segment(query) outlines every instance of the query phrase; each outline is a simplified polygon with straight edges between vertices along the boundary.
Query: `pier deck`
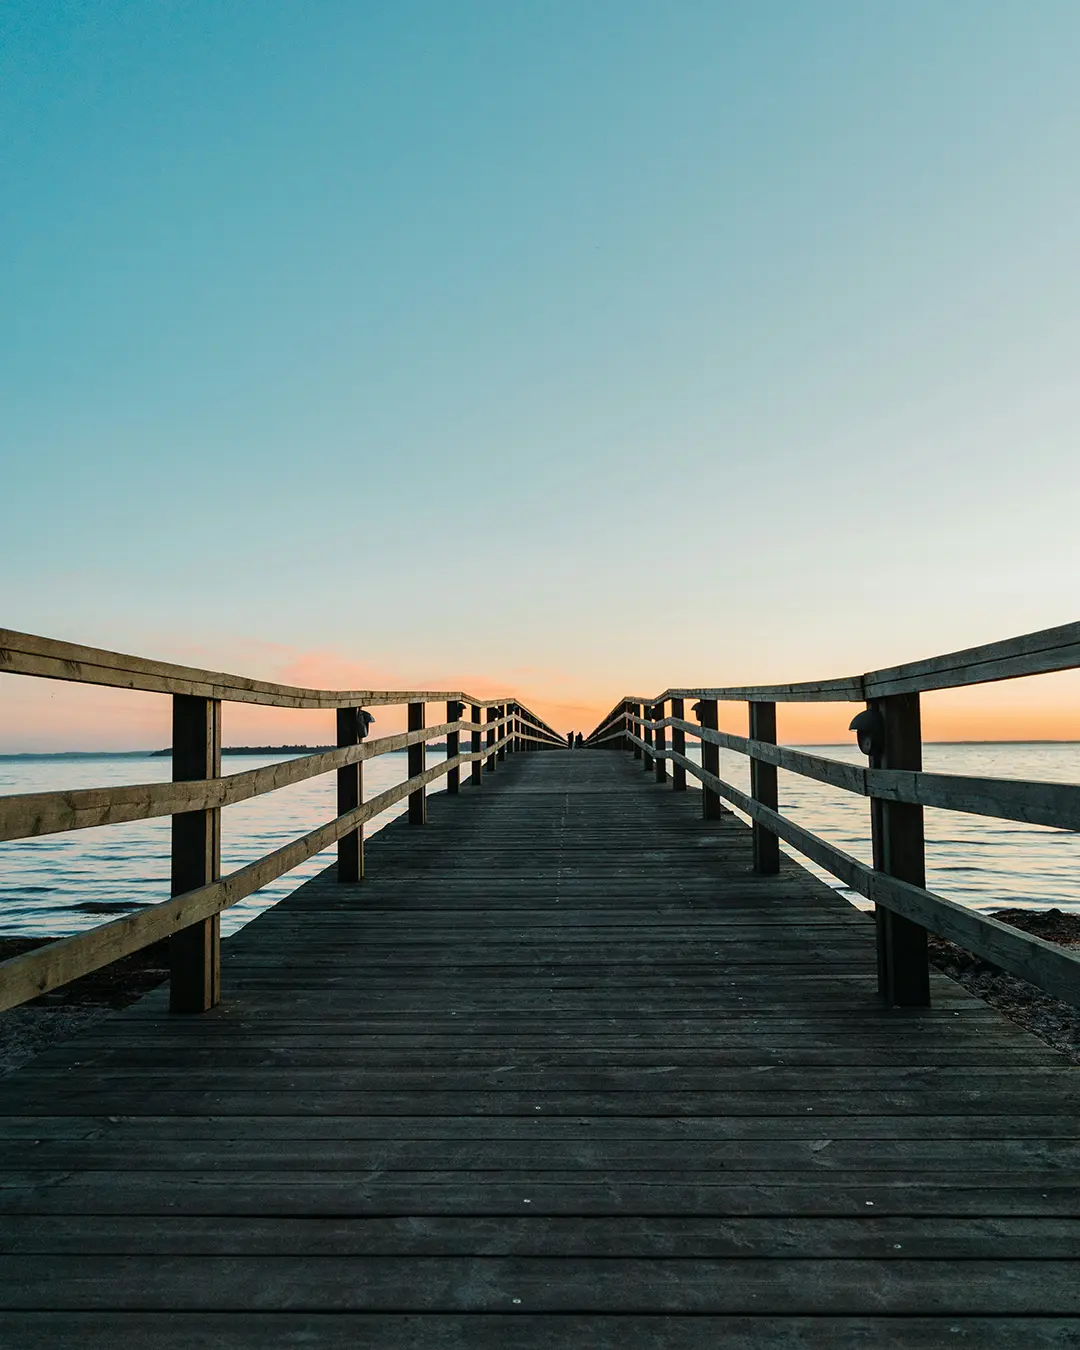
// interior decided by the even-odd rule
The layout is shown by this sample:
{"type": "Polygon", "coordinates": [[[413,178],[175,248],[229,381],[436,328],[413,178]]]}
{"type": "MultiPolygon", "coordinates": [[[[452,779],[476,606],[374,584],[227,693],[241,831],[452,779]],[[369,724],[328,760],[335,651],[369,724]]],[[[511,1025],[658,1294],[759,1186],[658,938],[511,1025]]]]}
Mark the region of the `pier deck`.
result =
{"type": "Polygon", "coordinates": [[[1080,1344],[1080,1075],[1055,1053],[941,976],[933,976],[933,1008],[888,1009],[878,1000],[873,925],[786,856],[778,876],[752,875],[749,831],[733,817],[702,822],[698,792],[675,793],[612,752],[513,755],[481,788],[432,797],[426,827],[397,822],[369,842],[369,878],[342,886],[331,869],[223,944],[223,1003],[202,1016],[170,1016],[162,989],[1,1082],[0,1345],[20,1350],[129,1345],[145,1350],[221,1347],[605,1347],[1060,1346],[1080,1344]]]}

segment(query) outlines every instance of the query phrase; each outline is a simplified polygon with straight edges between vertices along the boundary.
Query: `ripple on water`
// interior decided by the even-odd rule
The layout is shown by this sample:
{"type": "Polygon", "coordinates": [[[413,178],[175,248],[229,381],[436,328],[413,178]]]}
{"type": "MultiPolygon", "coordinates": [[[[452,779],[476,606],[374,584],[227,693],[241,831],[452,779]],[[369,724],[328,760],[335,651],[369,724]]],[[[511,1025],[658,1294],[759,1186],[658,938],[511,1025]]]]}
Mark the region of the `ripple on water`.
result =
{"type": "MultiPolygon", "coordinates": [[[[0,844],[0,932],[25,935],[74,933],[168,897],[170,823],[164,819],[0,844]]],[[[928,886],[983,911],[1015,905],[1080,911],[1080,837],[1075,833],[926,809],[928,886]]],[[[223,814],[222,871],[234,871],[332,818],[336,810],[334,776],[326,775],[226,809],[223,814]]],[[[952,774],[1080,783],[1080,745],[926,746],[926,769],[952,774]]],[[[131,756],[0,761],[0,787],[7,792],[51,791],[165,780],[170,772],[169,759],[131,756]]],[[[794,820],[865,863],[871,862],[868,803],[861,798],[782,771],[779,776],[781,809],[794,820]]],[[[328,850],[244,900],[222,915],[222,932],[231,933],[326,866],[333,855],[328,850]]],[[[365,764],[365,791],[370,796],[407,777],[405,754],[385,756],[365,764]]],[[[724,751],[721,772],[747,792],[749,772],[744,758],[724,751]]],[[[810,748],[845,763],[865,763],[853,745],[810,748]]],[[[867,903],[827,874],[799,859],[840,894],[863,909],[867,903]]],[[[376,829],[408,809],[403,801],[374,823],[376,829]]],[[[244,768],[275,761],[253,757],[244,768]]]]}

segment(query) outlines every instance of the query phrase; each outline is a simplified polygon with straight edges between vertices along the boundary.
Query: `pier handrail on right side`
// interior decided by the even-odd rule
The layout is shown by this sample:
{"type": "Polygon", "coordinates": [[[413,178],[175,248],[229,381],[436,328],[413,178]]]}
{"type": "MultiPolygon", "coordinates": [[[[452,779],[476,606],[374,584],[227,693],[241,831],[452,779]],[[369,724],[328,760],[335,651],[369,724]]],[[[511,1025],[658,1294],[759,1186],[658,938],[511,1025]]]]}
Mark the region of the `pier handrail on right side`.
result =
{"type": "Polygon", "coordinates": [[[761,686],[671,687],[654,696],[626,695],[587,738],[586,745],[629,750],[662,782],[671,763],[673,787],[685,789],[687,773],[701,782],[704,815],[715,819],[722,798],[750,817],[756,871],[768,874],[779,869],[779,841],[784,841],[876,905],[879,989],[885,999],[898,1006],[929,1003],[928,930],[934,932],[1064,1000],[1080,1006],[1080,956],[926,889],[923,806],[1076,831],[1080,829],[1080,785],[923,772],[920,693],[1080,668],[1080,623],[1069,624],[852,677],[761,686]],[[779,813],[777,770],[782,769],[870,799],[873,864],[872,868],[779,813]],[[874,719],[868,768],[776,744],[776,703],[807,702],[863,702],[874,719]],[[720,749],[747,755],[751,769],[751,791],[748,795],[720,777],[720,749]],[[749,736],[740,736],[718,729],[717,704],[733,700],[748,704],[749,736]],[[701,764],[684,754],[687,734],[700,743],[701,764]],[[696,724],[683,719],[684,700],[695,699],[696,724]]]}

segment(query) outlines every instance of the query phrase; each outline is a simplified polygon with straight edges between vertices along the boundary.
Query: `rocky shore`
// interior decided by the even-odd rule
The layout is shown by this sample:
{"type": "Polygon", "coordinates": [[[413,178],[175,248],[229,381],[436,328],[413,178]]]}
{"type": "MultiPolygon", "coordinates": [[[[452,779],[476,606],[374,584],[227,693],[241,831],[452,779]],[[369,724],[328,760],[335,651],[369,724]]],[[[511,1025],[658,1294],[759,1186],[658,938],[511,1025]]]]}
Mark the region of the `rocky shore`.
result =
{"type": "MultiPolygon", "coordinates": [[[[946,940],[930,935],[930,961],[934,966],[1071,1060],[1080,1065],[1080,1008],[1053,997],[946,940]]],[[[1080,916],[1052,908],[1048,910],[1015,909],[1001,910],[994,913],[996,919],[1058,945],[1074,949],[1080,948],[1080,916]]]]}
{"type": "MultiPolygon", "coordinates": [[[[126,1007],[168,977],[168,943],[162,941],[23,1005],[0,1013],[0,1074],[17,1068],[57,1042],[64,1040],[104,1017],[112,1010],[126,1007]]],[[[45,944],[50,939],[13,937],[0,939],[0,961],[9,959],[45,944]]]]}
{"type": "MultiPolygon", "coordinates": [[[[109,1011],[127,1006],[168,977],[168,943],[159,943],[20,1007],[0,1013],[0,1075],[20,1066],[53,1044],[71,1036],[107,1015],[109,1011]]],[[[947,941],[931,935],[930,958],[935,967],[1055,1049],[1080,1065],[1080,1009],[1050,996],[947,941]]],[[[1013,909],[996,912],[995,918],[1064,947],[1080,948],[1080,915],[1051,910],[1013,909]]],[[[46,939],[0,938],[0,961],[42,945],[46,939]]]]}

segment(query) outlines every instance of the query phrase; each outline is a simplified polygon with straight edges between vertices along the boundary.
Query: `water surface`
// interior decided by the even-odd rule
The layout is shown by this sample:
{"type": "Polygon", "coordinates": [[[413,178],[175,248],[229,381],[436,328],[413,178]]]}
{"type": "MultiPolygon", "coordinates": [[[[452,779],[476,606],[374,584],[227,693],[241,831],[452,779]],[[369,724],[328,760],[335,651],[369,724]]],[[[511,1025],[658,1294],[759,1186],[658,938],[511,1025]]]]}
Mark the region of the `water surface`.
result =
{"type": "MultiPolygon", "coordinates": [[[[11,935],[67,935],[168,897],[170,821],[165,818],[0,844],[0,933],[11,935]]],[[[927,885],[942,894],[983,911],[1017,905],[1080,911],[1080,834],[927,808],[927,885]]],[[[243,866],[332,818],[336,809],[336,776],[329,774],[223,809],[223,872],[243,866]]],[[[125,756],[0,757],[0,794],[111,786],[168,780],[172,768],[170,758],[134,754],[125,756]]],[[[940,773],[1080,783],[1080,744],[933,745],[924,746],[924,767],[940,773]]],[[[868,800],[782,771],[779,775],[780,805],[785,814],[865,862],[871,862],[868,800]]],[[[222,914],[222,933],[231,933],[327,865],[334,856],[329,849],[222,914]]],[[[407,777],[407,756],[398,752],[364,764],[365,796],[370,797],[407,777]]],[[[748,792],[749,774],[746,758],[724,750],[721,755],[721,775],[748,792]]],[[[257,767],[288,756],[229,756],[224,763],[227,774],[257,767]]],[[[866,763],[854,745],[805,748],[848,763],[866,763]]],[[[369,836],[408,808],[403,801],[366,827],[369,836]]],[[[826,874],[806,864],[859,906],[865,904],[826,874]]],[[[443,751],[428,751],[428,764],[437,762],[443,751]]],[[[445,780],[440,778],[428,791],[444,790],[445,780]]]]}

